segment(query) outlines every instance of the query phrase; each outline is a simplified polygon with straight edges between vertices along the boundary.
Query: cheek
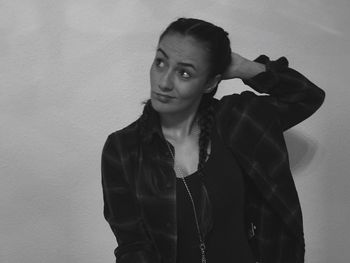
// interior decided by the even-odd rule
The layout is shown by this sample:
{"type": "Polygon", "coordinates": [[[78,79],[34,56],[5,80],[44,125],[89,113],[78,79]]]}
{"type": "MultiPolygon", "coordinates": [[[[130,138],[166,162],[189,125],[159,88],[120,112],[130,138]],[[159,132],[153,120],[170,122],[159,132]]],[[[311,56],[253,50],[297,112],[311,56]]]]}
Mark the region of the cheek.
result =
{"type": "Polygon", "coordinates": [[[153,66],[151,66],[150,73],[150,80],[151,88],[155,87],[157,84],[158,83],[159,75],[155,69],[154,70],[153,66]]]}
{"type": "Polygon", "coordinates": [[[150,82],[152,88],[154,86],[155,78],[155,74],[152,66],[151,65],[150,72],[150,82]]]}
{"type": "Polygon", "coordinates": [[[177,88],[179,95],[180,96],[184,99],[190,99],[190,100],[194,99],[198,97],[202,94],[202,85],[196,82],[185,82],[181,83],[178,83],[177,88]]]}

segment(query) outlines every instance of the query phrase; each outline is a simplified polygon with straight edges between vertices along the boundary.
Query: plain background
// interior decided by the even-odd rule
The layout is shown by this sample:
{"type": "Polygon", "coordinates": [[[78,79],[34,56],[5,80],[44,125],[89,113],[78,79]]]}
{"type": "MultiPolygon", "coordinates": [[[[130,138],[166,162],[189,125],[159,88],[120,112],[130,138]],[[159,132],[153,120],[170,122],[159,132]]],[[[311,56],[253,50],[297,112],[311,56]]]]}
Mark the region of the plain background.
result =
{"type": "MultiPolygon", "coordinates": [[[[288,58],[291,66],[301,72],[327,92],[325,103],[314,115],[285,133],[292,170],[303,210],[306,245],[306,263],[346,263],[350,261],[349,215],[350,123],[349,114],[350,88],[348,84],[350,53],[349,23],[350,1],[346,0],[258,0],[254,1],[244,0],[149,1],[135,0],[13,0],[0,2],[0,173],[0,263],[78,263],[114,262],[113,250],[116,246],[115,238],[103,217],[103,205],[100,175],[100,159],[102,147],[108,134],[127,125],[139,116],[142,108],[141,102],[149,96],[149,70],[160,33],[171,21],[182,16],[202,18],[223,27],[230,35],[233,50],[252,59],[263,53],[274,59],[284,55],[288,58]]],[[[248,89],[238,79],[222,82],[218,96],[248,89]]]]}

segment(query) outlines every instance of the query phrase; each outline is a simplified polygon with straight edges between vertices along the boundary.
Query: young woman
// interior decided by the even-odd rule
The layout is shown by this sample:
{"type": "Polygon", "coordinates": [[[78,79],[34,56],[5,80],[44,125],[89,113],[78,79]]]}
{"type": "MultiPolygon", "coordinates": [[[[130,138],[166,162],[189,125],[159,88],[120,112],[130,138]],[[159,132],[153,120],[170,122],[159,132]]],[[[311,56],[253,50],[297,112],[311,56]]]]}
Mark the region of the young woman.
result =
{"type": "Polygon", "coordinates": [[[301,208],[289,165],[287,148],[282,133],[310,116],[323,104],[325,93],[301,74],[289,67],[285,56],[273,61],[263,54],[253,61],[232,52],[228,35],[223,29],[205,21],[194,19],[180,18],[170,24],[160,36],[154,60],[150,70],[151,91],[150,98],[145,104],[143,113],[135,122],[109,136],[104,146],[102,156],[102,181],[104,201],[104,215],[116,237],[118,246],[115,250],[116,263],[193,263],[197,262],[294,263],[304,262],[305,248],[301,208]],[[250,91],[225,96],[219,100],[213,97],[221,80],[239,77],[247,85],[256,91],[268,95],[257,95],[250,91]]]}

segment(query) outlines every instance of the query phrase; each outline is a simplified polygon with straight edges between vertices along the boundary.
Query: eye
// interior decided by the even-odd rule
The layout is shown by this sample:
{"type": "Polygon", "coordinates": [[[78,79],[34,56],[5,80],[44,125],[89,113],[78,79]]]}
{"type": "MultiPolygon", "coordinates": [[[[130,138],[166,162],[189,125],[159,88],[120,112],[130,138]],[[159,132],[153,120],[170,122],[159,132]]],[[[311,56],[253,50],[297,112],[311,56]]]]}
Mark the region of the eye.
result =
{"type": "Polygon", "coordinates": [[[163,68],[164,66],[164,61],[162,59],[158,58],[156,58],[154,62],[155,62],[155,65],[159,68],[163,68]]]}
{"type": "Polygon", "coordinates": [[[182,78],[187,79],[191,77],[191,76],[187,71],[183,70],[179,70],[179,73],[182,78]]]}

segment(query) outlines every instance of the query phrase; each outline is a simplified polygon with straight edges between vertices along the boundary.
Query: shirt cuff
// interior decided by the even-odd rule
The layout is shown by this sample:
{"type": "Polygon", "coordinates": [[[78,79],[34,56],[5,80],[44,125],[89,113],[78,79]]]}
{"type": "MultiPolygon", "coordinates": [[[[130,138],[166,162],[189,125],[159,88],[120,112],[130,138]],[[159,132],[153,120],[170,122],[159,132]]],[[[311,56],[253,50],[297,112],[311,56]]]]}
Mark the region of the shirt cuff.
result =
{"type": "Polygon", "coordinates": [[[284,71],[284,69],[288,68],[289,63],[286,57],[281,57],[275,61],[271,61],[267,55],[261,55],[253,61],[264,64],[266,68],[266,71],[260,73],[251,78],[242,80],[244,84],[248,85],[255,90],[260,93],[266,93],[268,94],[273,93],[274,86],[275,88],[279,82],[279,77],[280,73],[284,71]]]}

